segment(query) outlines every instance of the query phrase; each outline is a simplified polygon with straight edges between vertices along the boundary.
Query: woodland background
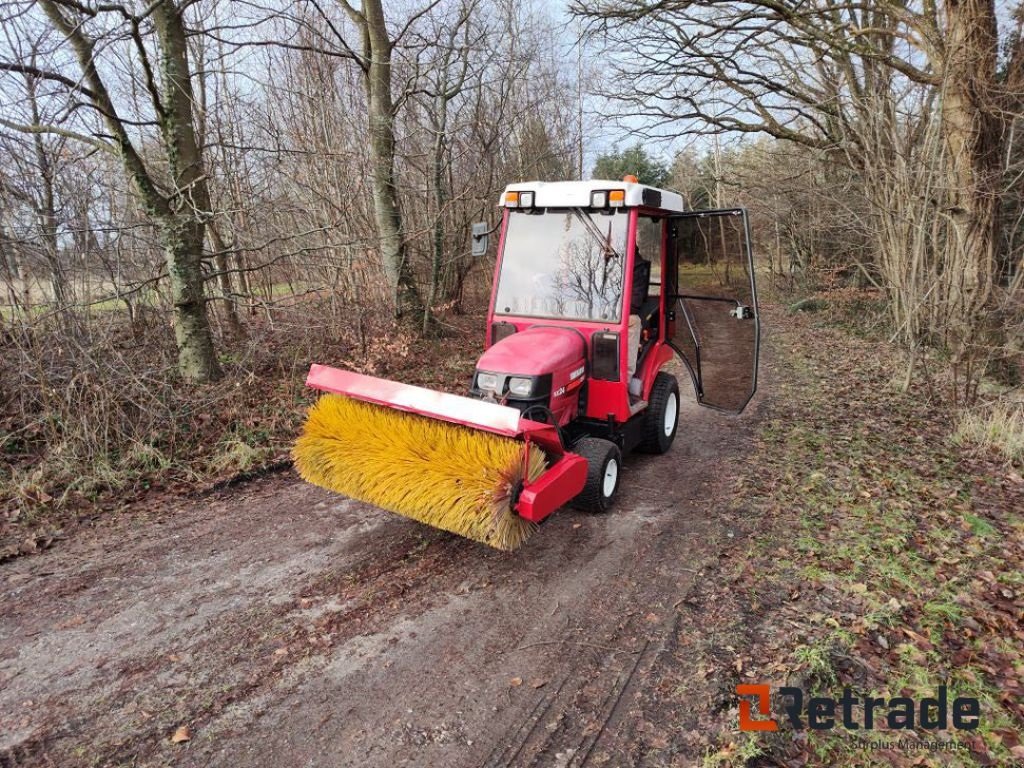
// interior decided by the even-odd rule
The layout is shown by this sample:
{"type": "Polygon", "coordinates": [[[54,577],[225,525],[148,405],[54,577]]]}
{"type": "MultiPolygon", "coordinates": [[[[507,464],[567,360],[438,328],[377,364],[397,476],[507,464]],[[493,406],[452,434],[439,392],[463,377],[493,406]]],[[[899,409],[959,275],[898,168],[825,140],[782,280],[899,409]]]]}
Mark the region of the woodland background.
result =
{"type": "Polygon", "coordinates": [[[512,0],[409,2],[163,0],[115,3],[44,0],[2,3],[0,51],[0,494],[7,522],[64,509],[116,504],[156,487],[199,484],[281,462],[303,412],[303,374],[314,360],[459,390],[479,346],[493,256],[474,262],[469,251],[471,223],[496,220],[497,195],[508,182],[636,175],[644,182],[674,188],[695,208],[743,205],[751,210],[761,291],[797,311],[828,311],[861,333],[901,349],[895,383],[925,382],[931,399],[956,408],[955,441],[993,446],[1010,462],[1024,462],[1024,49],[1021,6],[992,2],[702,1],[579,3],[566,9],[512,0]],[[440,359],[436,338],[465,334],[466,359],[440,359]]]}

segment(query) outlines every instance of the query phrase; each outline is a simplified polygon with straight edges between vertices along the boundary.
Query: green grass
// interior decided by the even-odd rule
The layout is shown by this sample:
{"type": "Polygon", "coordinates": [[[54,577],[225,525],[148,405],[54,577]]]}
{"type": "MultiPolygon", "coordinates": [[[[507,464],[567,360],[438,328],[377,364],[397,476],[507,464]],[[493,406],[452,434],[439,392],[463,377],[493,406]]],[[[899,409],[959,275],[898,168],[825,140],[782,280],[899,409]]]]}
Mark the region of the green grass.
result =
{"type": "MultiPolygon", "coordinates": [[[[912,549],[907,537],[920,524],[912,514],[895,512],[883,514],[867,505],[851,505],[839,494],[819,483],[801,488],[802,528],[796,545],[813,560],[801,568],[801,575],[810,583],[843,590],[863,603],[859,620],[822,621],[818,636],[792,649],[792,664],[805,670],[817,693],[834,696],[845,682],[839,676],[833,663],[836,653],[856,655],[856,639],[866,631],[900,637],[905,602],[921,601],[920,623],[924,635],[936,648],[941,648],[946,633],[957,628],[966,614],[954,597],[964,587],[956,577],[944,583],[937,577],[943,563],[930,562],[912,549]],[[816,510],[824,506],[843,510],[842,524],[824,530],[816,510]]],[[[997,759],[1009,757],[993,731],[1014,726],[999,704],[1000,691],[987,680],[983,671],[951,668],[949,656],[935,651],[925,652],[910,642],[895,644],[885,672],[889,697],[907,689],[919,696],[932,695],[944,681],[960,695],[974,695],[982,702],[983,726],[979,731],[997,759]]],[[[887,765],[889,761],[864,750],[850,733],[834,731],[814,735],[808,742],[816,763],[840,765],[887,765]]],[[[995,526],[972,512],[964,515],[972,536],[985,538],[997,535],[995,526]]],[[[938,548],[946,548],[953,534],[944,528],[927,529],[924,536],[938,548]]],[[[901,483],[891,485],[911,494],[928,492],[922,481],[914,481],[904,475],[901,483]]],[[[974,759],[964,752],[940,756],[944,764],[975,765],[974,759]]],[[[1010,654],[1019,654],[1019,649],[1007,648],[1010,654]]]]}
{"type": "Polygon", "coordinates": [[[988,521],[972,513],[965,513],[964,518],[968,523],[973,533],[978,536],[983,537],[991,536],[997,533],[997,529],[988,521]]]}
{"type": "Polygon", "coordinates": [[[815,692],[822,692],[827,691],[833,687],[837,681],[836,671],[832,659],[834,650],[833,639],[830,635],[809,645],[799,645],[794,649],[793,654],[795,660],[799,666],[805,669],[812,678],[815,692]]]}
{"type": "MultiPolygon", "coordinates": [[[[80,299],[70,305],[70,309],[78,313],[97,313],[122,312],[126,310],[126,305],[123,299],[113,296],[101,299],[96,296],[90,296],[80,299]]],[[[26,308],[17,307],[7,304],[0,304],[0,314],[6,321],[21,317],[37,318],[54,311],[55,305],[48,300],[36,299],[26,308]]],[[[134,305],[156,307],[161,305],[161,295],[153,288],[147,288],[132,292],[127,296],[134,305]]],[[[102,296],[106,292],[96,288],[97,293],[102,296]]]]}
{"type": "Polygon", "coordinates": [[[709,748],[702,762],[702,768],[724,768],[724,766],[744,766],[762,756],[766,753],[760,742],[759,733],[743,733],[738,742],[733,742],[720,749],[709,748]]]}

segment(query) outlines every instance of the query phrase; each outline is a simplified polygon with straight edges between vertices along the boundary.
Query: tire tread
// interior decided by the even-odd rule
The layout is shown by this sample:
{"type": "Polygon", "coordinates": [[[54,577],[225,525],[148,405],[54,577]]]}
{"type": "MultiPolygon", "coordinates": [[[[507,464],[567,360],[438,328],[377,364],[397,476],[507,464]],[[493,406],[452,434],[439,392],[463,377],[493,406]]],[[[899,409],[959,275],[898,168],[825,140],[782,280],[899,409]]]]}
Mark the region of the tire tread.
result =
{"type": "Polygon", "coordinates": [[[679,389],[677,379],[667,372],[662,371],[657,374],[652,388],[643,428],[643,437],[637,448],[639,452],[654,454],[662,454],[668,451],[671,446],[678,431],[678,412],[675,429],[672,435],[666,438],[663,433],[663,424],[664,414],[670,394],[675,393],[677,408],[679,407],[679,389]]]}
{"type": "Polygon", "coordinates": [[[585,437],[577,441],[573,447],[573,452],[587,459],[588,463],[587,479],[584,488],[571,504],[576,508],[591,513],[601,513],[607,511],[613,503],[621,482],[622,464],[621,450],[612,442],[603,438],[585,437]],[[619,480],[610,498],[605,498],[602,489],[605,464],[611,454],[619,463],[619,480]]]}

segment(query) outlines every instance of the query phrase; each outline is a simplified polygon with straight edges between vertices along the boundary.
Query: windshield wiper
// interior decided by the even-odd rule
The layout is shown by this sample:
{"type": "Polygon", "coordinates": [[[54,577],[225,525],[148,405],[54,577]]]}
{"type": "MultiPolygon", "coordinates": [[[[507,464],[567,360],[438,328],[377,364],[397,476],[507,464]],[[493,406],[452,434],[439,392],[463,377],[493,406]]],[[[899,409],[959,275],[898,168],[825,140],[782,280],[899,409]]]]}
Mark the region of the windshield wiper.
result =
{"type": "Polygon", "coordinates": [[[609,229],[606,237],[601,231],[588,214],[584,213],[581,208],[570,208],[571,212],[584,224],[584,226],[591,235],[601,245],[604,257],[607,260],[613,257],[618,257],[621,255],[611,246],[611,225],[609,222],[609,229]]]}

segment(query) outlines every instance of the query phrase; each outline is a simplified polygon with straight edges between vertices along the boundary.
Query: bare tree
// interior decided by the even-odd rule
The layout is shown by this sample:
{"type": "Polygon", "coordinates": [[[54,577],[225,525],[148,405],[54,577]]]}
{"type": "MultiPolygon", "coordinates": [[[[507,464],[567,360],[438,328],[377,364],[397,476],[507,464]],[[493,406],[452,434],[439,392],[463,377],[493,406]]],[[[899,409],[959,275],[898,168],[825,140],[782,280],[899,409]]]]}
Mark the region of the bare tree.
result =
{"type": "Polygon", "coordinates": [[[916,344],[920,333],[939,336],[958,356],[969,357],[973,337],[991,297],[994,274],[1003,133],[998,109],[997,24],[994,0],[947,0],[939,3],[882,1],[864,5],[850,0],[671,0],[663,3],[610,0],[593,5],[574,3],[573,13],[588,19],[590,34],[618,53],[614,96],[627,109],[650,117],[655,132],[703,131],[768,135],[837,157],[871,181],[875,213],[887,229],[878,240],[898,269],[887,287],[901,308],[894,319],[916,344]],[[902,281],[921,215],[940,221],[922,244],[930,286],[902,281]],[[920,310],[938,323],[905,323],[906,316],[920,310]],[[915,202],[914,210],[891,204],[915,202]],[[931,175],[922,186],[922,170],[931,175]]]}
{"type": "MultiPolygon", "coordinates": [[[[450,247],[447,237],[446,219],[452,192],[448,177],[451,167],[450,104],[462,92],[470,78],[474,64],[471,54],[484,38],[486,31],[477,32],[472,29],[471,18],[478,0],[466,0],[457,11],[456,17],[441,24],[435,22],[431,41],[424,40],[421,45],[428,46],[434,55],[430,59],[423,89],[424,104],[431,141],[429,172],[434,204],[428,290],[423,315],[422,331],[425,335],[430,330],[433,304],[440,298],[446,258],[446,249],[450,247]]],[[[478,60],[476,66],[479,72],[481,66],[478,60]]]]}
{"type": "Polygon", "coordinates": [[[396,102],[392,90],[392,54],[395,45],[415,21],[437,5],[437,0],[413,15],[393,38],[389,30],[381,0],[364,0],[358,9],[346,0],[338,0],[357,29],[361,40],[361,46],[350,46],[339,32],[338,41],[353,57],[362,71],[367,100],[367,122],[373,185],[372,191],[377,234],[382,261],[394,296],[395,316],[416,322],[424,308],[408,256],[395,172],[396,141],[395,136],[395,117],[401,101],[396,102]]]}
{"type": "Polygon", "coordinates": [[[218,377],[219,369],[207,315],[202,267],[205,222],[209,214],[209,197],[200,142],[196,133],[193,90],[184,13],[188,3],[170,0],[151,4],[139,15],[126,5],[108,4],[95,8],[68,0],[39,0],[48,21],[64,41],[48,70],[14,61],[0,61],[0,69],[29,74],[64,86],[71,100],[84,100],[98,115],[104,127],[90,126],[78,132],[59,125],[2,120],[4,127],[28,133],[61,135],[119,155],[126,174],[138,191],[148,212],[160,231],[175,314],[175,331],[181,376],[203,382],[218,377]],[[138,57],[148,99],[149,119],[138,121],[127,120],[113,97],[109,80],[112,75],[102,73],[103,47],[123,32],[133,44],[133,53],[138,57]],[[162,159],[147,159],[137,137],[132,139],[131,126],[158,126],[162,159]],[[79,72],[72,75],[58,69],[66,61],[65,46],[78,65],[79,72]],[[151,30],[159,53],[154,54],[146,38],[151,30]],[[92,22],[98,31],[94,36],[89,30],[92,22]],[[116,32],[110,31],[112,18],[116,32]]]}

